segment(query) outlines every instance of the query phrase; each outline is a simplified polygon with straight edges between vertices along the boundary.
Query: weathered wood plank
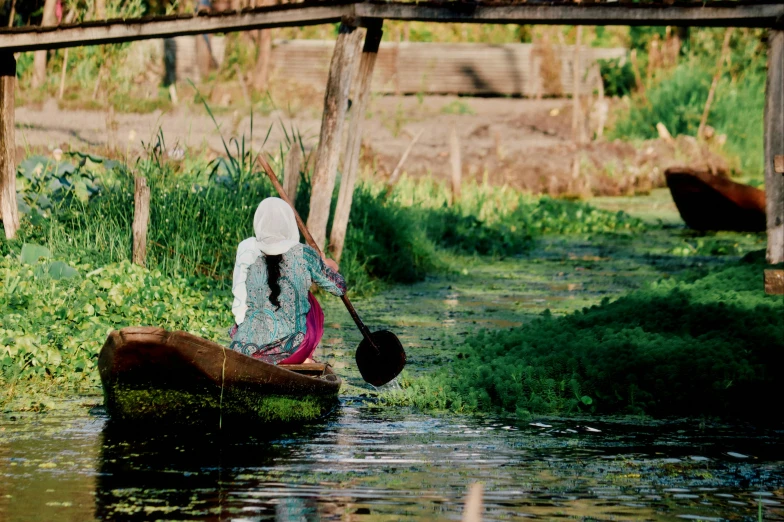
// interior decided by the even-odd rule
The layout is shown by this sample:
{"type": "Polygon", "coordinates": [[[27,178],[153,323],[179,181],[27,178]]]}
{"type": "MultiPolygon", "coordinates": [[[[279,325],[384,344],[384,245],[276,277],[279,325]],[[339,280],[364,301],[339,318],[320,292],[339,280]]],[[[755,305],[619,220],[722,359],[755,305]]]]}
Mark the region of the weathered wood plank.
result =
{"type": "Polygon", "coordinates": [[[356,99],[352,111],[349,127],[344,166],[337,204],[330,234],[330,252],[335,262],[340,262],[345,240],[355,185],[358,176],[363,124],[368,103],[370,97],[372,76],[383,32],[381,22],[368,27],[358,69],[355,95],[356,99]]]}
{"type": "Polygon", "coordinates": [[[2,217],[6,238],[13,239],[19,227],[19,222],[16,191],[15,143],[15,97],[16,75],[16,63],[13,53],[0,52],[0,217],[2,217]]]}
{"type": "Polygon", "coordinates": [[[537,24],[570,25],[691,26],[756,27],[775,27],[781,24],[784,16],[784,4],[774,0],[767,2],[719,2],[712,4],[697,2],[687,4],[659,5],[620,3],[577,3],[555,2],[531,4],[489,4],[461,2],[397,3],[375,3],[365,2],[356,4],[355,13],[358,18],[379,18],[393,20],[458,23],[537,24]]]}
{"type": "Polygon", "coordinates": [[[410,3],[332,2],[328,5],[309,3],[289,4],[217,13],[91,22],[51,29],[32,27],[6,29],[0,30],[0,48],[18,52],[199,34],[333,23],[345,18],[357,20],[361,26],[382,19],[416,21],[515,24],[677,26],[784,27],[784,4],[776,0],[763,1],[715,2],[708,4],[698,2],[663,5],[616,3],[578,3],[554,2],[531,4],[519,3],[515,4],[452,2],[410,3]]]}
{"type": "Polygon", "coordinates": [[[194,16],[174,16],[145,19],[113,20],[50,28],[30,27],[0,30],[0,49],[17,52],[122,42],[169,37],[281,27],[314,25],[337,22],[352,12],[352,4],[320,5],[287,4],[283,6],[259,8],[239,13],[201,14],[194,16]]]}
{"type": "Polygon", "coordinates": [[[765,179],[767,230],[767,261],[772,264],[784,262],[784,177],[775,171],[774,156],[784,154],[784,30],[770,30],[768,37],[769,48],[768,55],[768,73],[766,91],[764,152],[765,156],[765,179]]]}
{"type": "Polygon", "coordinates": [[[342,141],[342,132],[347,109],[349,92],[353,76],[355,58],[358,53],[361,35],[352,25],[342,21],[330,66],[330,73],[325,94],[320,136],[312,182],[312,191],[307,226],[319,248],[323,251],[326,240],[326,230],[335,183],[342,141]]]}

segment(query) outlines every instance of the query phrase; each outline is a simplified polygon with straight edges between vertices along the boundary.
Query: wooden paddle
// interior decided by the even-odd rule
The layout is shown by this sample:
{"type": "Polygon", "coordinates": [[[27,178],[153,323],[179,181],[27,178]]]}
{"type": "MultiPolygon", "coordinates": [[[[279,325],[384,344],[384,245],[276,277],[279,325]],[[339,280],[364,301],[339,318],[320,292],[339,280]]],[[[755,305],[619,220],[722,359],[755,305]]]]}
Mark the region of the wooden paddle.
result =
{"type": "MultiPolygon", "coordinates": [[[[341,298],[348,311],[364,338],[356,350],[356,362],[361,375],[365,381],[375,386],[380,386],[389,382],[401,372],[406,363],[406,355],[401,343],[395,334],[386,330],[371,332],[364,324],[345,293],[341,298]]],[[[318,252],[323,259],[324,255],[312,237],[268,162],[259,154],[257,158],[281,198],[288,203],[294,212],[298,227],[309,245],[318,252]]]]}

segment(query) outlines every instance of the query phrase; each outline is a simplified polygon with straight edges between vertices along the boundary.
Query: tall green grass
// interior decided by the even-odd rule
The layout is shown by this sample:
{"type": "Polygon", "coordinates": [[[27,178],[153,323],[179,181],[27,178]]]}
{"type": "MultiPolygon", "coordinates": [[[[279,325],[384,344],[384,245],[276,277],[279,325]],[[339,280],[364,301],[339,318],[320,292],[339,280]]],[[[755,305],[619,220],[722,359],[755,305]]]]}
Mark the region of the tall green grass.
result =
{"type": "MultiPolygon", "coordinates": [[[[663,122],[671,134],[696,136],[713,76],[713,70],[701,61],[694,59],[688,63],[684,63],[665,75],[646,91],[645,97],[636,97],[629,111],[622,112],[608,136],[612,139],[652,139],[658,136],[655,124],[663,122]]],[[[761,179],[763,175],[764,158],[763,151],[763,121],[765,90],[765,75],[754,70],[736,77],[724,76],[719,82],[707,123],[714,127],[718,134],[725,134],[727,138],[725,150],[735,161],[735,168],[752,179],[761,179]]]]}
{"type": "MultiPolygon", "coordinates": [[[[259,201],[275,194],[271,185],[246,156],[252,155],[237,142],[237,152],[210,164],[198,160],[184,164],[168,159],[162,136],[132,168],[118,163],[105,163],[99,192],[91,197],[59,197],[57,205],[42,213],[31,209],[20,232],[21,241],[44,244],[54,251],[70,253],[72,260],[97,265],[130,259],[134,176],[145,176],[152,195],[148,238],[147,266],[168,276],[192,278],[193,284],[220,289],[229,288],[236,248],[240,241],[252,235],[252,218],[259,201]]],[[[356,189],[341,270],[355,291],[371,290],[375,281],[410,283],[424,278],[427,274],[447,268],[443,253],[504,256],[522,254],[543,234],[627,233],[643,229],[643,223],[624,214],[601,211],[582,203],[531,197],[513,190],[470,183],[464,187],[462,200],[449,206],[450,193],[445,185],[431,181],[415,182],[404,178],[388,199],[383,197],[381,184],[360,183],[356,189]]],[[[310,193],[309,173],[304,173],[295,202],[301,215],[307,218],[310,193]]],[[[51,168],[29,168],[40,176],[54,176],[53,172],[70,171],[59,166],[51,168]]],[[[278,169],[285,159],[283,150],[271,159],[278,169]]],[[[79,168],[67,175],[81,180],[79,168]]],[[[9,243],[2,243],[0,253],[8,252],[9,243]]],[[[50,185],[36,182],[31,185],[44,188],[50,185]]]]}

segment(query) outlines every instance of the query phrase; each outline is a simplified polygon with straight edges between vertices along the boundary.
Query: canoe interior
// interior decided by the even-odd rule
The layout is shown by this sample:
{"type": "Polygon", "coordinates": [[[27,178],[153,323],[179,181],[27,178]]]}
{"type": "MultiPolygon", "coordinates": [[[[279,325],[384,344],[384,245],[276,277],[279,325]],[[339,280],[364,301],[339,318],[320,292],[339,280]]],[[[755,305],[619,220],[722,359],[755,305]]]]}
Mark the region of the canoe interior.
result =
{"type": "Polygon", "coordinates": [[[719,230],[753,232],[760,232],[766,230],[765,191],[705,172],[682,168],[670,168],[665,173],[666,181],[679,212],[686,225],[697,230],[719,230]]]}
{"type": "Polygon", "coordinates": [[[276,366],[240,354],[215,343],[184,332],[172,332],[152,327],[132,327],[110,333],[101,351],[99,366],[107,411],[113,422],[148,422],[174,424],[209,424],[214,425],[309,421],[323,416],[335,406],[341,381],[328,364],[311,364],[276,366]]]}

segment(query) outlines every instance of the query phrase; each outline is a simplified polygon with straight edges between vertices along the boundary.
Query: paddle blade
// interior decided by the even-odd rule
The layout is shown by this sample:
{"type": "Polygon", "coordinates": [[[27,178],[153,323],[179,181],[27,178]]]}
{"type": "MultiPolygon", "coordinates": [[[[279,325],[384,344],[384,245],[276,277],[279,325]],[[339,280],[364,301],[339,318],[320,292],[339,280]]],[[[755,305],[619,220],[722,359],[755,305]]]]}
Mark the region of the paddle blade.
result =
{"type": "Polygon", "coordinates": [[[366,339],[363,339],[356,351],[356,363],[363,379],[374,386],[380,386],[386,384],[400,374],[406,363],[406,355],[401,343],[394,333],[384,330],[371,333],[372,340],[378,348],[378,352],[366,339]]]}

